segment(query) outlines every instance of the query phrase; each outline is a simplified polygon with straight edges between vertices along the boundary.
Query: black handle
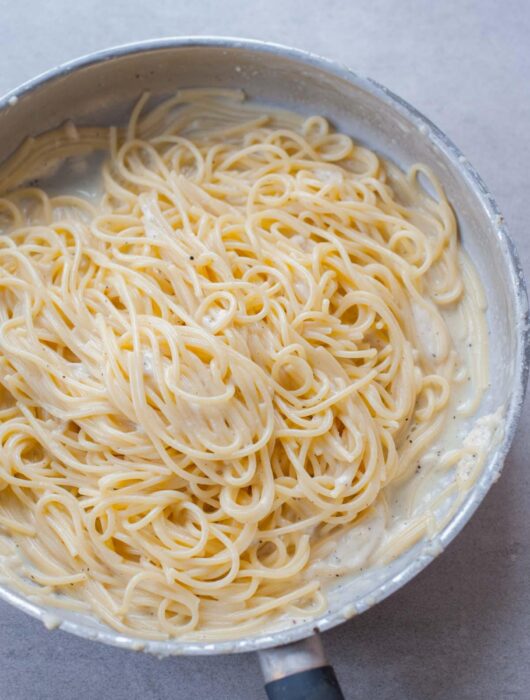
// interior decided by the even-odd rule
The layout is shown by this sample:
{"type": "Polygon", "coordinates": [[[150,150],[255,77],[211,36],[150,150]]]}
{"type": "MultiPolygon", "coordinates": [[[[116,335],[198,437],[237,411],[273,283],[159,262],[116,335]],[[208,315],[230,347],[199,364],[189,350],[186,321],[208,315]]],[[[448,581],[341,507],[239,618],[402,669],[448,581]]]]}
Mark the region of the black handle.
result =
{"type": "Polygon", "coordinates": [[[265,687],[269,700],[345,700],[332,666],[326,665],[295,673],[267,683],[265,687]]]}

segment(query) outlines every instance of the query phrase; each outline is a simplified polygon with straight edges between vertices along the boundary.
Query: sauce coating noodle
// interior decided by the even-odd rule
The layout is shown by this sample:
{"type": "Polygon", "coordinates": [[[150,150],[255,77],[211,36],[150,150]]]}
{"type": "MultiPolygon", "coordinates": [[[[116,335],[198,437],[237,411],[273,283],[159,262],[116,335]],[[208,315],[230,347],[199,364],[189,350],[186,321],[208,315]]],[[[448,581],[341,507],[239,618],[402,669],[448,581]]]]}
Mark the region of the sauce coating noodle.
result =
{"type": "Polygon", "coordinates": [[[155,639],[194,633],[216,639],[253,630],[281,614],[300,619],[326,608],[320,575],[326,576],[327,557],[343,535],[367,521],[388,484],[413,478],[419,459],[442,431],[461,366],[442,311],[462,303],[463,289],[455,218],[439,182],[425,166],[415,165],[406,173],[331,128],[323,117],[306,117],[245,102],[240,91],[185,90],[144,114],[147,95],[138,102],[126,129],[66,126],[28,141],[0,171],[4,192],[0,205],[0,353],[0,523],[22,555],[25,590],[64,606],[91,612],[116,629],[155,639]],[[82,157],[96,150],[109,151],[101,170],[102,197],[52,196],[27,181],[50,174],[67,158],[82,157]],[[418,182],[427,179],[432,197],[418,182]]]}

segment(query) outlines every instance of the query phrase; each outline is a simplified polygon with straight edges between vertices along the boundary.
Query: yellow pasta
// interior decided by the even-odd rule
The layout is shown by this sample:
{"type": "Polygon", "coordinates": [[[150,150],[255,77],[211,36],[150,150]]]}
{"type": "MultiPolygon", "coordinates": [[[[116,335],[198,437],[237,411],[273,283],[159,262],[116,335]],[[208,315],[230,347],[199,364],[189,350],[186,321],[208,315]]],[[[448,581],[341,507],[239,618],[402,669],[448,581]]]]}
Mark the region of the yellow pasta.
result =
{"type": "Polygon", "coordinates": [[[2,167],[0,259],[0,526],[17,544],[32,594],[67,596],[78,609],[91,611],[115,629],[154,639],[186,635],[220,638],[252,630],[282,614],[297,618],[319,613],[327,606],[320,579],[307,574],[329,544],[357,525],[393,480],[411,478],[419,458],[442,430],[459,364],[441,309],[458,304],[463,294],[455,218],[440,186],[430,170],[418,164],[405,173],[331,128],[323,117],[308,118],[246,102],[239,91],[188,90],[144,113],[148,95],[140,100],[126,129],[65,126],[30,141],[2,167]],[[81,157],[96,150],[105,151],[100,199],[51,194],[27,183],[49,173],[67,158],[81,157]],[[422,342],[422,322],[426,317],[436,350],[422,342]],[[427,178],[432,195],[420,187],[419,178],[427,178]]]}

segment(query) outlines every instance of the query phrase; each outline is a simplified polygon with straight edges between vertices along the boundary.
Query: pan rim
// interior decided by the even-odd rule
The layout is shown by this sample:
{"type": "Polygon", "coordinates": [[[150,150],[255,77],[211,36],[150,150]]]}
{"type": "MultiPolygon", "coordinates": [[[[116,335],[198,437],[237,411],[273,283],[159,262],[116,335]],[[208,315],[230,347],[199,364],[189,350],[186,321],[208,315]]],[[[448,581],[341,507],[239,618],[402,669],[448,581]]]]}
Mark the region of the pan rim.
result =
{"type": "MultiPolygon", "coordinates": [[[[525,278],[516,248],[509,235],[496,202],[477,172],[454,143],[427,118],[407,102],[374,80],[361,76],[342,64],[309,52],[270,42],[232,37],[204,36],[186,36],[157,39],[129,43],[88,54],[62,64],[27,81],[0,98],[0,110],[7,108],[23,96],[75,71],[106,61],[129,55],[168,49],[191,48],[243,49],[256,53],[272,53],[331,74],[361,88],[418,126],[423,138],[429,139],[453,165],[480,201],[492,223],[487,235],[496,234],[509,275],[508,281],[515,311],[516,355],[514,359],[514,390],[506,410],[504,434],[500,445],[453,518],[436,537],[442,550],[455,538],[472,516],[499,475],[514,437],[525,394],[530,362],[530,331],[525,278]]],[[[438,553],[426,551],[353,606],[347,605],[336,611],[288,628],[262,634],[256,637],[222,641],[180,641],[176,639],[152,641],[121,634],[108,627],[96,628],[73,620],[57,618],[61,629],[82,637],[133,650],[144,650],[160,656],[179,655],[205,655],[259,650],[296,641],[311,635],[315,629],[321,631],[334,627],[384,599],[407,583],[433,560],[438,553]]],[[[50,611],[0,584],[0,598],[50,626],[50,611]]]]}

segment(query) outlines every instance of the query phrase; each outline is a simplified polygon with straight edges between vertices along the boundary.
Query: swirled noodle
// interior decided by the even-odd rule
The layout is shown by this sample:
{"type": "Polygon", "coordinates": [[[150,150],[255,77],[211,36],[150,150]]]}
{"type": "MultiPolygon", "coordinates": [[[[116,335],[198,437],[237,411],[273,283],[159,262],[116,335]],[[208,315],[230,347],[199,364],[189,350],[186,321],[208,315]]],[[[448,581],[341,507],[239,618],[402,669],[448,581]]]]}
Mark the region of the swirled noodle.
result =
{"type": "Polygon", "coordinates": [[[139,101],[126,128],[76,128],[72,123],[29,141],[2,167],[0,272],[0,524],[22,555],[25,591],[64,606],[92,612],[115,629],[154,639],[195,634],[218,639],[255,629],[281,614],[299,619],[326,609],[320,578],[307,575],[339,538],[367,521],[389,482],[413,478],[418,459],[441,432],[461,366],[442,312],[461,303],[463,291],[455,217],[435,176],[421,164],[404,173],[331,127],[321,116],[307,118],[245,102],[239,91],[193,90],[182,92],[143,115],[148,96],[139,101]],[[62,193],[55,197],[29,182],[95,150],[105,151],[99,200],[62,193]],[[420,185],[419,178],[428,180],[431,195],[420,185]]]}

